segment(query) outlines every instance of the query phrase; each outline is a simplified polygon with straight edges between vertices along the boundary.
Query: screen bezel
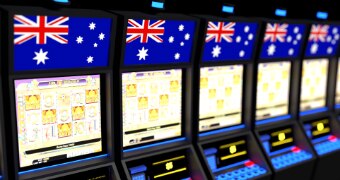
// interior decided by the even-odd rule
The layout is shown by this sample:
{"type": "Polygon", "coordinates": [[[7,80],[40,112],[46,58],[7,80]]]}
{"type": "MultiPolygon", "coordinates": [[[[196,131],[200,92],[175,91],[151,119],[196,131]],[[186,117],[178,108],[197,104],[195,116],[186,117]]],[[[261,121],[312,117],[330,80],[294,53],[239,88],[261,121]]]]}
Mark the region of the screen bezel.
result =
{"type": "MultiPolygon", "coordinates": [[[[267,141],[269,144],[269,148],[270,148],[268,153],[272,153],[280,150],[283,149],[293,146],[296,144],[295,134],[295,130],[293,125],[283,125],[283,126],[272,128],[274,129],[270,129],[264,130],[259,132],[259,137],[260,137],[265,134],[269,135],[270,137],[268,141],[267,141]],[[271,138],[271,133],[275,133],[274,132],[285,130],[283,129],[291,129],[292,139],[293,137],[292,145],[288,145],[286,148],[286,146],[279,149],[274,150],[272,149],[272,145],[271,141],[270,141],[272,137],[271,138]]],[[[262,140],[261,144],[263,142],[262,140]]]]}
{"type": "Polygon", "coordinates": [[[15,140],[13,144],[15,147],[18,153],[14,155],[19,159],[19,151],[17,127],[16,107],[16,103],[15,86],[14,81],[16,80],[46,78],[61,77],[89,75],[99,75],[100,79],[100,85],[101,101],[100,105],[101,111],[101,131],[102,129],[101,136],[102,152],[100,152],[73,157],[55,161],[34,165],[27,166],[23,167],[20,166],[20,161],[18,161],[18,170],[21,171],[26,171],[40,168],[48,166],[56,165],[83,159],[93,157],[99,155],[107,154],[109,151],[108,152],[107,141],[108,139],[106,135],[107,135],[107,129],[102,127],[106,127],[108,116],[107,114],[106,101],[105,95],[107,94],[106,82],[107,80],[103,73],[98,73],[92,72],[94,73],[86,73],[67,75],[47,75],[47,76],[42,74],[38,76],[30,77],[25,77],[27,76],[13,78],[11,82],[12,86],[11,85],[13,97],[12,98],[12,107],[14,107],[13,114],[13,123],[16,136],[15,140]]]}

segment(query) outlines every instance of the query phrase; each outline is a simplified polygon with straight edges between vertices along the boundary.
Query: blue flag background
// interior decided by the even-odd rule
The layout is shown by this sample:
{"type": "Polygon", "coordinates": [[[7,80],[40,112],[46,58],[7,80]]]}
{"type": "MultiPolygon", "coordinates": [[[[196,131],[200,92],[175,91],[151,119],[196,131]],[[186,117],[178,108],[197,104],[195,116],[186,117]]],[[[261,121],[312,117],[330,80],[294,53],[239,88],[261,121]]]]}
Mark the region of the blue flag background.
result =
{"type": "MultiPolygon", "coordinates": [[[[68,34],[61,36],[68,40],[68,44],[62,44],[48,37],[46,40],[46,44],[38,44],[35,38],[26,41],[21,44],[14,44],[14,71],[33,70],[42,70],[59,69],[78,68],[99,67],[108,66],[109,57],[111,25],[112,21],[110,18],[96,18],[74,17],[69,17],[69,20],[63,23],[62,25],[68,25],[68,34]]],[[[37,23],[37,16],[24,16],[27,18],[37,23]]],[[[47,18],[48,22],[55,20],[58,16],[48,16],[47,18]]],[[[14,19],[14,23],[18,25],[23,25],[18,21],[14,19]]],[[[13,39],[20,37],[20,35],[15,35],[13,39]]]]}

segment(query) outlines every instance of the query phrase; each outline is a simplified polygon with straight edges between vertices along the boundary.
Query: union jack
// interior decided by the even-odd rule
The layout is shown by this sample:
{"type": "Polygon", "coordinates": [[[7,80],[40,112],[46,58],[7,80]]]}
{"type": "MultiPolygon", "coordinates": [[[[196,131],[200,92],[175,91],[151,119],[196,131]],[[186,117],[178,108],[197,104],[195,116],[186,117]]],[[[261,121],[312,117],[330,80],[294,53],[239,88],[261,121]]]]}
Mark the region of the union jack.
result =
{"type": "Polygon", "coordinates": [[[225,23],[223,22],[218,22],[217,25],[212,22],[208,22],[208,27],[206,35],[206,42],[210,42],[211,40],[215,39],[215,42],[221,42],[222,40],[223,39],[228,42],[232,42],[232,38],[231,38],[234,34],[234,28],[235,22],[231,22],[225,25],[225,23]]]}
{"type": "Polygon", "coordinates": [[[285,42],[285,37],[287,34],[287,30],[288,24],[284,24],[280,25],[281,24],[277,23],[272,24],[268,23],[266,29],[264,41],[276,42],[277,39],[280,42],[285,42]]]}
{"type": "Polygon", "coordinates": [[[310,41],[318,42],[320,40],[321,42],[325,42],[326,38],[326,37],[328,34],[329,25],[319,25],[321,24],[315,25],[313,23],[311,30],[309,38],[309,42],[310,41]]]}
{"type": "Polygon", "coordinates": [[[68,35],[68,31],[69,31],[68,25],[63,24],[68,21],[69,17],[62,16],[57,18],[50,21],[47,20],[48,16],[36,16],[36,22],[22,15],[15,15],[14,18],[15,22],[14,27],[14,35],[18,35],[20,36],[14,38],[14,43],[17,44],[21,44],[26,42],[30,40],[31,39],[36,37],[36,43],[39,44],[46,44],[47,42],[47,37],[48,37],[62,44],[67,44],[68,40],[61,35],[68,35]]]}
{"type": "Polygon", "coordinates": [[[165,23],[165,20],[158,20],[150,25],[150,20],[142,20],[142,24],[139,23],[132,19],[128,19],[128,25],[131,25],[127,27],[127,35],[130,37],[127,37],[126,42],[129,43],[139,38],[141,43],[146,43],[148,42],[148,38],[150,38],[157,42],[157,43],[161,43],[164,41],[163,40],[160,36],[164,35],[164,27],[159,27],[165,23]]]}

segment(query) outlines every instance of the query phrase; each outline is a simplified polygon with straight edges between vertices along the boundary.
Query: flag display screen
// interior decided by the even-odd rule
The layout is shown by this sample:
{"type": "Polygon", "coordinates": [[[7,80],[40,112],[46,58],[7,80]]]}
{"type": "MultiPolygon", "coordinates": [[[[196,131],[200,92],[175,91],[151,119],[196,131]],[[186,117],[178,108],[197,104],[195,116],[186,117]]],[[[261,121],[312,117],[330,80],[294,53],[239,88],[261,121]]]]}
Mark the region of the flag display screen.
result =
{"type": "Polygon", "coordinates": [[[266,29],[264,37],[261,51],[260,58],[266,59],[273,58],[297,58],[300,54],[303,41],[304,34],[306,29],[306,26],[302,24],[298,24],[276,23],[267,23],[266,29]]]}
{"type": "Polygon", "coordinates": [[[329,119],[317,119],[319,120],[314,120],[306,123],[305,122],[304,127],[307,132],[307,135],[313,139],[314,139],[325,136],[330,135],[331,131],[331,127],[330,124],[329,119]]]}
{"type": "Polygon", "coordinates": [[[260,63],[258,66],[258,75],[256,103],[256,120],[260,120],[278,116],[288,114],[288,110],[290,85],[290,79],[291,63],[288,61],[281,61],[283,62],[265,63],[260,63]]]}
{"type": "Polygon", "coordinates": [[[300,102],[300,111],[304,111],[312,109],[320,108],[326,106],[326,94],[328,74],[328,66],[329,62],[328,59],[315,59],[311,60],[303,60],[302,77],[301,89],[300,102]]]}
{"type": "Polygon", "coordinates": [[[340,36],[340,25],[318,24],[313,24],[311,28],[306,48],[305,55],[307,57],[333,56],[336,55],[338,48],[340,36]]]}
{"type": "Polygon", "coordinates": [[[151,65],[155,64],[178,63],[186,63],[190,62],[194,43],[196,25],[195,21],[185,20],[164,20],[142,19],[128,19],[126,30],[126,40],[124,60],[124,65],[151,65]]]}
{"type": "Polygon", "coordinates": [[[43,163],[48,163],[59,160],[100,152],[102,152],[101,110],[100,85],[100,75],[90,75],[86,76],[74,76],[45,78],[25,79],[15,80],[16,115],[17,119],[18,142],[20,167],[27,167],[43,163]]]}
{"type": "Polygon", "coordinates": [[[200,92],[199,101],[199,131],[205,131],[235,125],[241,123],[242,99],[243,81],[243,65],[233,65],[229,66],[223,66],[205,67],[201,68],[200,73],[200,92]]]}
{"type": "Polygon", "coordinates": [[[172,179],[177,180],[189,180],[193,178],[190,175],[190,168],[188,164],[189,159],[187,153],[182,150],[181,151],[177,151],[154,156],[134,161],[127,163],[128,169],[132,180],[159,180],[157,179],[164,180],[172,179]]]}
{"type": "Polygon", "coordinates": [[[31,15],[21,15],[17,14],[13,16],[14,24],[14,71],[42,70],[58,69],[73,68],[102,67],[108,66],[110,46],[112,20],[109,18],[96,18],[74,17],[63,16],[31,15]]]}
{"type": "Polygon", "coordinates": [[[259,135],[261,135],[261,139],[264,139],[269,140],[268,141],[264,143],[269,143],[269,152],[273,152],[284,148],[290,147],[294,145],[294,138],[293,129],[290,127],[282,127],[284,128],[280,128],[264,132],[259,135]],[[268,139],[267,138],[268,135],[268,139]]]}
{"type": "Polygon", "coordinates": [[[340,58],[338,61],[337,75],[336,88],[336,95],[335,99],[336,97],[335,102],[336,104],[340,104],[340,58]]]}
{"type": "Polygon", "coordinates": [[[123,147],[127,147],[132,145],[136,145],[154,141],[166,139],[181,136],[182,122],[182,69],[171,69],[173,70],[150,71],[136,72],[122,73],[122,101],[123,140],[123,147]]]}
{"type": "Polygon", "coordinates": [[[203,54],[202,61],[206,62],[215,61],[240,60],[249,60],[253,57],[253,53],[258,29],[258,23],[240,22],[231,22],[211,21],[207,22],[207,29],[206,34],[203,54]]]}

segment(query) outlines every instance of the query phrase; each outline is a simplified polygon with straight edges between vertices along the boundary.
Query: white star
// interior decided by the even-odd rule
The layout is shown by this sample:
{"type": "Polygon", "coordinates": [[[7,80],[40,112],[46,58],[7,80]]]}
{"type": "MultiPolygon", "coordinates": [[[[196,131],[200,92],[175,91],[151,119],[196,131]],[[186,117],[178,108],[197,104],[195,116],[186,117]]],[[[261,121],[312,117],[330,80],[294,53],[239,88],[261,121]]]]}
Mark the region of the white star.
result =
{"type": "Polygon", "coordinates": [[[92,21],[89,25],[90,30],[94,30],[96,28],[96,24],[93,22],[92,21]]]}
{"type": "Polygon", "coordinates": [[[184,37],[185,40],[189,40],[190,38],[190,34],[188,33],[186,33],[184,37]]]}
{"type": "Polygon", "coordinates": [[[184,46],[184,42],[182,42],[181,41],[180,46],[184,46]]]}
{"type": "Polygon", "coordinates": [[[252,33],[248,35],[248,39],[251,40],[253,39],[253,34],[252,33]]]}
{"type": "Polygon", "coordinates": [[[168,43],[173,43],[174,41],[174,37],[172,36],[170,36],[168,40],[170,42],[168,43]]]}
{"type": "Polygon", "coordinates": [[[96,47],[99,45],[96,43],[94,43],[93,46],[96,47]]]}
{"type": "Polygon", "coordinates": [[[213,46],[213,51],[211,52],[214,58],[215,57],[219,57],[219,56],[221,53],[221,46],[220,48],[217,44],[214,48],[213,46]]]}
{"type": "Polygon", "coordinates": [[[177,61],[180,57],[180,54],[178,53],[177,52],[174,56],[174,57],[177,61]]]}
{"type": "Polygon", "coordinates": [[[94,60],[95,59],[91,56],[89,56],[88,58],[87,56],[87,61],[88,63],[92,63],[94,60]]]}
{"type": "Polygon", "coordinates": [[[269,56],[271,56],[275,53],[276,49],[276,46],[273,44],[272,44],[268,46],[267,52],[269,56]]]}
{"type": "Polygon", "coordinates": [[[37,61],[37,65],[39,65],[41,63],[45,64],[45,60],[46,60],[50,59],[47,57],[48,51],[44,52],[43,53],[42,47],[39,52],[34,52],[36,56],[32,59],[37,61]]]}
{"type": "Polygon", "coordinates": [[[245,26],[244,31],[245,33],[249,32],[249,28],[250,30],[249,26],[245,26]]]}
{"type": "Polygon", "coordinates": [[[310,49],[311,54],[315,54],[318,50],[318,44],[314,43],[314,45],[313,43],[310,49]]]}
{"type": "Polygon", "coordinates": [[[250,43],[247,41],[245,41],[244,44],[246,46],[250,43]]]}
{"type": "Polygon", "coordinates": [[[287,41],[289,44],[292,40],[292,37],[291,36],[287,36],[287,41]]]}
{"type": "Polygon", "coordinates": [[[297,34],[296,37],[297,40],[301,40],[302,36],[301,34],[297,34]]]}
{"type": "Polygon", "coordinates": [[[179,24],[179,28],[178,26],[179,31],[183,31],[184,29],[184,25],[182,23],[180,26],[179,24]]]}
{"type": "Polygon", "coordinates": [[[331,36],[327,36],[327,42],[331,42],[332,41],[332,37],[331,36]]]}
{"type": "Polygon", "coordinates": [[[334,34],[338,33],[338,27],[337,29],[336,27],[332,29],[332,33],[334,34]]]}
{"type": "Polygon", "coordinates": [[[332,40],[331,42],[334,46],[336,44],[336,40],[332,40]]]}
{"type": "Polygon", "coordinates": [[[236,41],[238,44],[241,40],[241,37],[239,36],[237,36],[236,41]]]}
{"type": "Polygon", "coordinates": [[[239,53],[240,58],[241,57],[244,57],[245,53],[242,49],[239,53]]]}
{"type": "Polygon", "coordinates": [[[101,41],[102,40],[105,38],[105,34],[101,33],[100,33],[98,37],[101,41]]]}
{"type": "Polygon", "coordinates": [[[135,56],[138,56],[140,61],[141,59],[145,60],[147,58],[145,57],[149,55],[147,53],[148,49],[144,49],[144,48],[143,46],[141,50],[138,49],[139,53],[135,56]]]}
{"type": "Polygon", "coordinates": [[[298,41],[296,40],[294,40],[293,43],[295,45],[297,45],[298,41]]]}
{"type": "Polygon", "coordinates": [[[289,55],[293,55],[294,53],[294,49],[292,48],[290,48],[288,52],[289,55]]]}
{"type": "Polygon", "coordinates": [[[78,36],[76,40],[77,43],[80,44],[83,42],[83,37],[79,36],[78,36]]]}
{"type": "Polygon", "coordinates": [[[339,40],[339,34],[337,34],[333,37],[337,40],[339,40]]]}
{"type": "Polygon", "coordinates": [[[294,32],[296,35],[299,31],[299,28],[297,27],[294,28],[294,32]]]}
{"type": "Polygon", "coordinates": [[[333,52],[333,48],[332,47],[328,47],[327,49],[327,53],[330,54],[333,52]]]}

